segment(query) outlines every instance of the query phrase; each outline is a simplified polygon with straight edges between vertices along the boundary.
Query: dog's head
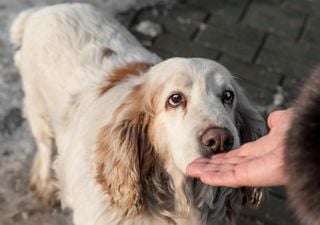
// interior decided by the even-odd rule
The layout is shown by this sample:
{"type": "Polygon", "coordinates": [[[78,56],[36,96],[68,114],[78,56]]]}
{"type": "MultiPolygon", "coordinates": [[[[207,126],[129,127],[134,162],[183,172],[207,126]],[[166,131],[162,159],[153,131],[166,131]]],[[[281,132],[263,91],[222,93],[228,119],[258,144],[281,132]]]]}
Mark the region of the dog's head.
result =
{"type": "Polygon", "coordinates": [[[150,75],[147,85],[150,89],[146,91],[147,97],[153,97],[153,102],[152,109],[155,116],[151,127],[154,139],[160,149],[166,149],[173,159],[176,166],[185,173],[186,165],[196,158],[202,156],[208,156],[230,150],[239,146],[241,142],[246,142],[254,139],[259,136],[264,129],[264,123],[262,118],[258,112],[253,108],[229,72],[221,65],[210,60],[200,59],[188,59],[174,58],[161,63],[154,67],[149,71],[150,75]]]}
{"type": "MultiPolygon", "coordinates": [[[[142,69],[130,71],[128,75],[142,74],[136,78],[137,83],[125,100],[114,113],[114,120],[103,128],[98,138],[97,162],[97,179],[113,202],[123,210],[126,215],[134,215],[147,205],[148,209],[157,208],[164,213],[177,210],[177,183],[178,177],[185,177],[186,166],[193,160],[202,156],[210,156],[237,147],[242,143],[255,139],[264,132],[264,121],[257,111],[252,107],[240,88],[226,69],[221,65],[210,60],[202,59],[194,59],[172,58],[149,68],[140,65],[142,69]]],[[[188,190],[184,190],[187,196],[188,190]]]]}

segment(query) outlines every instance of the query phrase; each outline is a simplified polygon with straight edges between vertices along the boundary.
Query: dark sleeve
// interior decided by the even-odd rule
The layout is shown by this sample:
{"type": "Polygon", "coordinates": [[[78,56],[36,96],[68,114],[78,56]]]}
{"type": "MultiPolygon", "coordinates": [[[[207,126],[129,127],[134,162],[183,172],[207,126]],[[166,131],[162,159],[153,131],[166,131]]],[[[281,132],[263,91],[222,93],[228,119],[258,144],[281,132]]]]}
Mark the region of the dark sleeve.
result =
{"type": "Polygon", "coordinates": [[[293,108],[294,114],[292,123],[287,135],[286,142],[286,150],[285,155],[286,167],[286,171],[289,177],[289,181],[287,187],[288,199],[302,225],[316,225],[320,224],[320,67],[307,80],[302,88],[293,108]]]}

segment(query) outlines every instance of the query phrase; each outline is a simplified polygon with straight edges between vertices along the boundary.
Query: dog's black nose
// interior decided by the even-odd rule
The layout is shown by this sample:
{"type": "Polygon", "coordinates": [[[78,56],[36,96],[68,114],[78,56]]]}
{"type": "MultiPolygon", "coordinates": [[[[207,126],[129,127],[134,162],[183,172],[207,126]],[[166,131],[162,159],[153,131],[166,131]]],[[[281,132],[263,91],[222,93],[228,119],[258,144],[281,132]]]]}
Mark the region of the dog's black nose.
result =
{"type": "Polygon", "coordinates": [[[211,153],[219,153],[227,151],[232,149],[233,145],[234,139],[230,131],[226,129],[222,128],[211,128],[204,132],[204,133],[201,138],[202,145],[211,153]]]}

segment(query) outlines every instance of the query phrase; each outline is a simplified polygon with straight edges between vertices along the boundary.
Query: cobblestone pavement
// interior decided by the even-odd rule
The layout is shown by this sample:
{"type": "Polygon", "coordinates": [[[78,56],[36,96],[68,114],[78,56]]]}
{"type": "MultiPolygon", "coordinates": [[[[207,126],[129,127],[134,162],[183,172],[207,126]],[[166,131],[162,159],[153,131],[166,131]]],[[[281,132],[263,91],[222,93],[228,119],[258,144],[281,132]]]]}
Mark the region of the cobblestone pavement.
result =
{"type": "MultiPolygon", "coordinates": [[[[192,57],[204,57],[219,61],[224,65],[238,78],[238,82],[242,85],[250,98],[260,109],[265,114],[277,108],[286,108],[291,104],[297,94],[302,82],[307,76],[320,62],[320,1],[294,0],[185,0],[176,5],[171,10],[157,11],[150,9],[145,9],[136,14],[132,21],[131,28],[143,21],[148,20],[162,25],[164,32],[155,38],[137,34],[138,39],[142,40],[144,44],[164,58],[175,56],[192,57]]],[[[244,209],[238,221],[239,225],[266,224],[271,225],[289,225],[297,224],[293,218],[292,213],[286,205],[284,188],[269,189],[269,193],[262,207],[256,210],[250,209],[244,209]]]]}
{"type": "MultiPolygon", "coordinates": [[[[251,99],[265,115],[276,108],[284,108],[290,106],[299,89],[303,80],[320,61],[320,2],[315,0],[188,0],[183,0],[176,4],[162,5],[129,11],[120,15],[119,18],[146,47],[165,58],[176,56],[189,57],[204,57],[219,61],[231,71],[245,90],[251,99]],[[155,33],[152,37],[137,31],[137,27],[147,21],[154,23],[155,33]]],[[[63,225],[70,224],[63,213],[59,211],[43,209],[26,188],[27,172],[35,148],[20,110],[22,94],[18,72],[13,68],[10,53],[1,50],[7,49],[4,34],[0,33],[0,82],[0,123],[0,225],[19,224],[29,225],[52,224],[63,225]],[[13,149],[12,142],[18,143],[13,149]]],[[[280,187],[267,190],[269,193],[261,209],[244,209],[238,220],[238,225],[292,225],[296,224],[289,209],[286,205],[284,189],[280,187]]],[[[0,19],[5,19],[6,4],[0,4],[0,19]]],[[[23,8],[30,6],[29,1],[23,1],[23,8]]],[[[92,1],[87,2],[98,2],[103,10],[103,1],[92,1]]],[[[50,2],[63,2],[59,0],[50,2]]]]}

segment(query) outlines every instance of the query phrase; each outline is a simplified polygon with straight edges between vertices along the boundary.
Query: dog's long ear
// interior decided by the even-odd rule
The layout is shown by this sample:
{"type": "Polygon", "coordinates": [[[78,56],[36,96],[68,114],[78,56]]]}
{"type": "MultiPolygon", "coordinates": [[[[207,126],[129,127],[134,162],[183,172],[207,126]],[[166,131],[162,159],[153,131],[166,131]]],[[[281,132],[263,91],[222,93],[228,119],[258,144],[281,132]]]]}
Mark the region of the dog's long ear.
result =
{"type": "Polygon", "coordinates": [[[170,178],[163,167],[162,159],[151,142],[150,137],[150,125],[153,113],[150,110],[150,104],[146,103],[141,86],[137,85],[124,103],[115,111],[112,123],[103,127],[98,138],[98,145],[95,159],[96,169],[96,180],[102,187],[107,197],[112,204],[116,205],[123,215],[129,217],[139,214],[145,206],[153,213],[169,214],[167,213],[173,210],[173,192],[170,178]]]}
{"type": "MultiPolygon", "coordinates": [[[[239,132],[241,144],[255,140],[260,137],[266,134],[267,130],[265,121],[261,115],[253,106],[247,98],[244,93],[241,87],[235,86],[237,93],[238,99],[236,109],[236,116],[235,114],[236,125],[239,132]]],[[[242,203],[251,207],[257,207],[261,204],[263,193],[263,189],[256,187],[243,187],[242,190],[242,197],[243,201],[242,203]]]]}
{"type": "Polygon", "coordinates": [[[265,121],[261,115],[253,106],[247,98],[244,93],[242,89],[242,88],[237,85],[236,85],[235,89],[236,88],[238,99],[236,107],[235,118],[236,125],[240,135],[241,144],[251,141],[252,141],[266,134],[267,128],[266,130],[266,125],[265,121]]]}
{"type": "Polygon", "coordinates": [[[142,99],[137,95],[139,91],[135,90],[129,96],[127,101],[116,110],[114,114],[114,119],[111,124],[107,125],[102,129],[98,138],[98,143],[95,160],[96,168],[96,179],[98,183],[102,185],[103,190],[106,194],[111,203],[116,205],[122,211],[124,216],[132,216],[137,214],[142,210],[143,206],[141,178],[141,154],[147,148],[152,147],[147,136],[148,132],[148,116],[143,111],[139,102],[142,99]]]}

